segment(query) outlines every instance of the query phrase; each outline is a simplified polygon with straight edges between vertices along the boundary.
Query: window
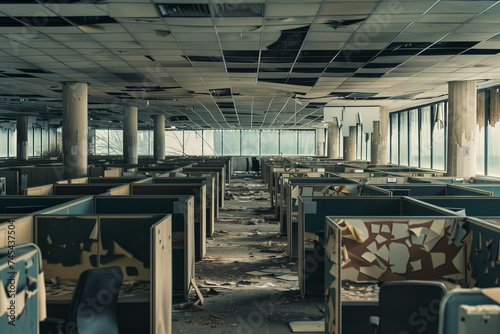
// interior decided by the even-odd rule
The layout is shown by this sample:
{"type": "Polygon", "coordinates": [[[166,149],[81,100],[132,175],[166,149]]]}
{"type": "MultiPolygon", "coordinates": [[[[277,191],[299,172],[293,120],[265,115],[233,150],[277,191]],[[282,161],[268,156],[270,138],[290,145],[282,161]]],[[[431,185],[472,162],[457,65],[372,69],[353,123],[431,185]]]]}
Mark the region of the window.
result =
{"type": "Polygon", "coordinates": [[[238,130],[224,130],[223,133],[223,154],[226,156],[240,155],[240,131],[238,130]]]}
{"type": "Polygon", "coordinates": [[[261,133],[261,155],[279,155],[279,144],[280,140],[279,131],[275,130],[262,130],[261,133]]]}
{"type": "Polygon", "coordinates": [[[408,165],[408,111],[404,111],[399,113],[399,165],[408,165]]]}
{"type": "Polygon", "coordinates": [[[187,155],[203,155],[203,137],[202,130],[195,130],[193,131],[184,131],[184,154],[187,155]]]}
{"type": "Polygon", "coordinates": [[[297,131],[292,131],[286,130],[284,131],[280,131],[280,154],[285,155],[297,155],[297,131]]]}
{"type": "Polygon", "coordinates": [[[241,133],[241,155],[253,155],[257,156],[261,153],[259,151],[260,145],[260,132],[257,130],[242,130],[241,133]]]}
{"type": "Polygon", "coordinates": [[[420,118],[421,122],[420,127],[420,167],[425,168],[431,168],[431,110],[430,106],[426,106],[420,110],[420,118]]]}
{"type": "Polygon", "coordinates": [[[298,131],[298,137],[299,135],[298,144],[298,154],[301,155],[315,155],[316,136],[316,132],[314,131],[298,131]]]}
{"type": "Polygon", "coordinates": [[[445,156],[446,152],[445,147],[445,123],[446,107],[446,103],[442,102],[442,103],[437,104],[432,108],[433,114],[432,139],[432,168],[444,170],[445,168],[445,156]]]}
{"type": "Polygon", "coordinates": [[[398,113],[393,113],[391,114],[390,115],[390,130],[391,128],[390,135],[391,139],[390,162],[394,164],[399,164],[399,134],[398,123],[399,117],[398,113]]]}
{"type": "Polygon", "coordinates": [[[409,127],[408,131],[409,137],[409,166],[419,167],[419,122],[418,120],[419,116],[418,109],[413,109],[409,111],[409,120],[408,118],[409,123],[408,127],[409,127]]]}
{"type": "Polygon", "coordinates": [[[165,151],[167,156],[170,155],[182,155],[184,154],[183,147],[183,141],[184,143],[183,135],[183,131],[166,131],[165,136],[165,151]]]}

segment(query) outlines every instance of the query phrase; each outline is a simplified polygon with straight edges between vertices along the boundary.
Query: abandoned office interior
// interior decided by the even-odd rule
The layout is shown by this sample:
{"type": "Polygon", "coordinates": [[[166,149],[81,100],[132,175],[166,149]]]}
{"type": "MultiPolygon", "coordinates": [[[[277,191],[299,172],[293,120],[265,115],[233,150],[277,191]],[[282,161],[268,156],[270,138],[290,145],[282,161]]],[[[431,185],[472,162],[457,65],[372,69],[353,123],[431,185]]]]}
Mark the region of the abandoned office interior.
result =
{"type": "Polygon", "coordinates": [[[148,333],[155,334],[188,333],[330,333],[498,333],[500,317],[500,1],[192,0],[0,0],[0,287],[0,333],[148,333]]]}

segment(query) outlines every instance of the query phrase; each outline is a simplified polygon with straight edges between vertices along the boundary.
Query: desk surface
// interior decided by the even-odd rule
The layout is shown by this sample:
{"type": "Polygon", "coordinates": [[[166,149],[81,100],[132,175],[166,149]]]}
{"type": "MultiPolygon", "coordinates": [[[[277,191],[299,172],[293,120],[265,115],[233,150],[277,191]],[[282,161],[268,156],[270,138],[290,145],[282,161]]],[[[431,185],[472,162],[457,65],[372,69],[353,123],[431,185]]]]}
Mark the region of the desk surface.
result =
{"type": "MultiPolygon", "coordinates": [[[[150,298],[150,286],[149,282],[139,281],[126,281],[123,282],[118,301],[120,303],[130,303],[149,302],[150,298]]],[[[71,301],[76,285],[76,281],[67,280],[69,281],[60,281],[58,284],[46,283],[46,299],[48,304],[54,304],[69,303],[71,301]]]]}

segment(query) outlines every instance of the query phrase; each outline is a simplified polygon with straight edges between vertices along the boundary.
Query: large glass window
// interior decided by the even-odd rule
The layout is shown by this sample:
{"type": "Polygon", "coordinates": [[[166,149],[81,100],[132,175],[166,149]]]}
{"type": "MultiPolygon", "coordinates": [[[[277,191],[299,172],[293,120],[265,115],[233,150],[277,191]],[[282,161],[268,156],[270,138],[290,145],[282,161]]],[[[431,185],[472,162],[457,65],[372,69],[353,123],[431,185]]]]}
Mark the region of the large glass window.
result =
{"type": "Polygon", "coordinates": [[[432,140],[432,168],[444,170],[445,168],[445,128],[446,106],[445,102],[434,105],[433,110],[433,117],[432,140]]]}
{"type": "Polygon", "coordinates": [[[408,111],[404,111],[399,113],[399,149],[400,155],[399,160],[400,158],[399,164],[402,165],[408,165],[408,111]]]}
{"type": "Polygon", "coordinates": [[[37,156],[37,157],[41,156],[42,152],[42,129],[34,124],[33,127],[33,156],[37,156]]]}
{"type": "Polygon", "coordinates": [[[112,155],[122,155],[123,153],[123,130],[109,130],[109,143],[108,141],[109,149],[109,154],[112,155]]]}
{"type": "Polygon", "coordinates": [[[9,157],[16,157],[17,155],[17,129],[10,129],[9,132],[9,157]]]}
{"type": "Polygon", "coordinates": [[[484,175],[485,173],[485,137],[485,98],[486,92],[478,92],[477,105],[477,111],[476,134],[476,174],[484,175]]]}
{"type": "Polygon", "coordinates": [[[153,135],[151,130],[139,130],[138,133],[138,155],[143,156],[148,156],[152,155],[152,147],[151,142],[153,139],[153,135]]]}
{"type": "Polygon", "coordinates": [[[261,155],[279,155],[280,151],[279,148],[279,144],[280,140],[279,131],[275,130],[262,130],[261,133],[261,155]]]}
{"type": "Polygon", "coordinates": [[[203,141],[203,154],[206,155],[222,155],[222,131],[218,130],[204,130],[203,132],[204,136],[203,141]]]}
{"type": "Polygon", "coordinates": [[[223,154],[226,156],[240,155],[240,131],[238,130],[225,130],[223,133],[223,154]]]}
{"type": "Polygon", "coordinates": [[[280,131],[280,153],[283,155],[297,155],[297,131],[290,131],[286,130],[284,131],[280,131]]]}
{"type": "Polygon", "coordinates": [[[259,150],[260,146],[260,132],[257,130],[242,130],[241,133],[241,155],[258,155],[260,154],[259,150]]]}
{"type": "Polygon", "coordinates": [[[187,155],[202,155],[203,153],[202,148],[203,150],[203,137],[202,130],[196,130],[192,131],[184,131],[184,154],[187,155]]]}
{"type": "Polygon", "coordinates": [[[431,127],[432,129],[431,120],[431,110],[430,106],[428,106],[420,109],[420,118],[421,122],[420,127],[420,167],[427,168],[431,168],[431,127]]]}
{"type": "Polygon", "coordinates": [[[390,115],[390,119],[391,133],[390,132],[391,140],[391,158],[390,156],[391,163],[395,164],[399,164],[399,134],[398,121],[399,117],[398,113],[393,113],[390,115]]]}
{"type": "Polygon", "coordinates": [[[109,154],[108,147],[108,130],[96,129],[95,132],[95,154],[98,155],[107,155],[109,154]]]}
{"type": "Polygon", "coordinates": [[[179,156],[183,155],[183,131],[166,131],[165,136],[165,147],[166,155],[175,155],[179,156]]]}
{"type": "Polygon", "coordinates": [[[314,131],[298,131],[298,150],[299,150],[298,154],[301,155],[315,155],[316,136],[316,132],[314,131]]]}
{"type": "Polygon", "coordinates": [[[490,102],[488,125],[488,133],[487,137],[488,143],[488,171],[487,169],[488,175],[496,176],[500,176],[500,145],[496,144],[500,142],[500,89],[495,89],[490,91],[490,102]]]}
{"type": "Polygon", "coordinates": [[[8,157],[8,145],[7,147],[8,140],[9,128],[5,128],[1,126],[0,127],[0,157],[8,157]]]}
{"type": "Polygon", "coordinates": [[[413,109],[409,111],[409,119],[408,117],[409,125],[408,123],[409,131],[409,166],[419,167],[419,134],[418,130],[419,126],[419,118],[418,109],[413,109]]]}

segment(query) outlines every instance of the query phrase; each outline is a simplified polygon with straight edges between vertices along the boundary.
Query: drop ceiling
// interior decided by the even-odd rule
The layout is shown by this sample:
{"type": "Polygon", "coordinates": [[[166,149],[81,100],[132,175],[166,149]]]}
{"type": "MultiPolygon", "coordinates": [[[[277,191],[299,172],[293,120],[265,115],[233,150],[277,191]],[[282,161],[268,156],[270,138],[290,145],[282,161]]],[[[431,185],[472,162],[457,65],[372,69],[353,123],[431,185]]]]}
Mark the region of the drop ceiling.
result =
{"type": "Polygon", "coordinates": [[[420,1],[246,0],[239,1],[217,0],[129,0],[62,0],[58,1],[21,0],[17,1],[0,1],[0,121],[12,121],[19,113],[57,124],[61,119],[61,82],[75,81],[89,83],[89,125],[98,128],[121,127],[123,103],[139,107],[139,127],[151,128],[151,115],[165,114],[168,124],[187,129],[268,129],[307,128],[322,125],[322,106],[387,106],[392,111],[446,99],[448,82],[456,80],[477,80],[479,88],[498,86],[500,82],[500,1],[420,1]]]}

